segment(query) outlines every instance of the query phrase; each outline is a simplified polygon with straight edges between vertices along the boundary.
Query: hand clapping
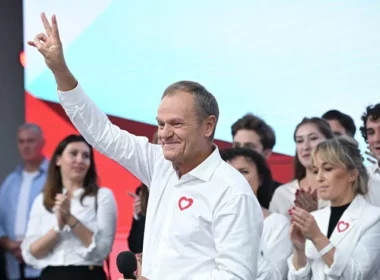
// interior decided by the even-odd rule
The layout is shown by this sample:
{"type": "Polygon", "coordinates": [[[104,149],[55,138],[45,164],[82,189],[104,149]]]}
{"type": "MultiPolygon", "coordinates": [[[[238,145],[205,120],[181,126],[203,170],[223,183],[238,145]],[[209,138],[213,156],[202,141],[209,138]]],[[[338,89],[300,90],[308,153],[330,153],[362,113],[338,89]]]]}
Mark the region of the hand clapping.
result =
{"type": "Polygon", "coordinates": [[[70,197],[66,195],[62,194],[57,194],[56,196],[55,205],[55,209],[57,214],[58,224],[61,229],[63,228],[64,224],[66,224],[66,222],[71,215],[70,208],[71,208],[70,197]]]}
{"type": "Polygon", "coordinates": [[[307,211],[307,212],[311,212],[317,210],[318,208],[318,201],[317,190],[316,188],[313,192],[310,187],[309,187],[307,191],[301,190],[297,190],[296,193],[296,197],[294,202],[296,206],[307,211]]]}
{"type": "Polygon", "coordinates": [[[315,220],[313,215],[312,215],[308,212],[298,207],[294,207],[288,211],[292,218],[292,228],[296,227],[304,237],[310,240],[313,240],[321,234],[320,230],[315,220]]]}

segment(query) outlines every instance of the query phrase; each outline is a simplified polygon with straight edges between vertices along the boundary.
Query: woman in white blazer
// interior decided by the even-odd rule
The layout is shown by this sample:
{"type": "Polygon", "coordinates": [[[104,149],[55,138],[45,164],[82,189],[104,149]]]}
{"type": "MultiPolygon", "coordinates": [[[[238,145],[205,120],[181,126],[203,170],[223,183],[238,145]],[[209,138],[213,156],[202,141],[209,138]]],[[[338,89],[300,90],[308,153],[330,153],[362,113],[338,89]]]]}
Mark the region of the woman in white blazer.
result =
{"type": "Polygon", "coordinates": [[[327,139],[332,139],[334,135],[327,121],[317,117],[310,118],[305,118],[296,126],[293,137],[296,144],[296,153],[294,158],[295,176],[294,180],[277,188],[270,203],[269,210],[275,212],[288,216],[288,210],[294,206],[297,206],[309,211],[313,211],[327,206],[326,202],[317,199],[316,192],[315,193],[316,185],[312,171],[311,164],[311,152],[319,143],[327,139]],[[310,191],[314,192],[315,196],[310,196],[310,191]]]}
{"type": "MultiPolygon", "coordinates": [[[[288,270],[287,263],[287,259],[291,253],[291,243],[289,237],[289,231],[290,223],[288,218],[278,213],[272,213],[262,207],[264,219],[264,225],[260,245],[260,253],[258,261],[258,273],[256,279],[265,280],[279,280],[286,279],[288,270]]],[[[222,158],[228,163],[237,169],[240,173],[246,177],[254,193],[258,198],[259,203],[262,204],[258,195],[258,191],[260,188],[264,198],[266,193],[270,191],[269,187],[272,181],[271,172],[264,158],[258,153],[252,149],[240,148],[235,148],[222,151],[222,158]]]]}
{"type": "Polygon", "coordinates": [[[368,175],[362,161],[362,157],[355,141],[350,138],[341,137],[320,143],[313,152],[312,161],[318,184],[319,196],[323,199],[330,201],[331,206],[311,213],[296,207],[291,210],[292,222],[290,234],[294,249],[293,254],[288,260],[289,271],[288,280],[317,280],[334,279],[357,280],[380,280],[380,209],[367,203],[363,196],[368,192],[368,175]]]}

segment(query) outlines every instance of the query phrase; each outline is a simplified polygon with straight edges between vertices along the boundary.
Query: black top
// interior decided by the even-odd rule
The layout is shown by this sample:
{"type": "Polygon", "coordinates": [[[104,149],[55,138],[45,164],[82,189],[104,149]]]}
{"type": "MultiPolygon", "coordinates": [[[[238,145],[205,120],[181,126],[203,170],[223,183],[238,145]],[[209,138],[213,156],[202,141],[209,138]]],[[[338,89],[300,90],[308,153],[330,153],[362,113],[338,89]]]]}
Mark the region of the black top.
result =
{"type": "Polygon", "coordinates": [[[350,204],[351,203],[341,206],[331,207],[331,213],[329,223],[327,238],[331,238],[330,237],[338,223],[341,217],[350,204]]]}

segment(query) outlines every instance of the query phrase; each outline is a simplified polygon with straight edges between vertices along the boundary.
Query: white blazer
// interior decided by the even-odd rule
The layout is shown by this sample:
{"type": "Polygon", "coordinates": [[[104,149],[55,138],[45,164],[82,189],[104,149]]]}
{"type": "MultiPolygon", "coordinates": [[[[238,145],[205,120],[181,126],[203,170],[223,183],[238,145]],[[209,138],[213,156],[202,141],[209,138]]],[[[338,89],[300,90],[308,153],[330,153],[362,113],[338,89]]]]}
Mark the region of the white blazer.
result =
{"type": "Polygon", "coordinates": [[[292,245],[289,236],[289,232],[290,222],[288,218],[277,213],[273,213],[264,219],[264,225],[260,243],[260,253],[258,263],[258,272],[256,280],[282,280],[286,279],[288,272],[287,258],[292,254],[292,245]]]}
{"type": "MultiPolygon", "coordinates": [[[[342,216],[332,234],[330,238],[331,243],[335,246],[334,262],[329,268],[324,262],[311,241],[306,240],[306,254],[308,261],[307,265],[296,272],[292,262],[293,254],[288,260],[289,271],[288,276],[288,280],[330,280],[334,279],[347,280],[380,280],[380,208],[370,205],[361,195],[357,195],[342,216]]],[[[312,213],[319,227],[323,234],[327,235],[331,209],[327,207],[312,213]]]]}

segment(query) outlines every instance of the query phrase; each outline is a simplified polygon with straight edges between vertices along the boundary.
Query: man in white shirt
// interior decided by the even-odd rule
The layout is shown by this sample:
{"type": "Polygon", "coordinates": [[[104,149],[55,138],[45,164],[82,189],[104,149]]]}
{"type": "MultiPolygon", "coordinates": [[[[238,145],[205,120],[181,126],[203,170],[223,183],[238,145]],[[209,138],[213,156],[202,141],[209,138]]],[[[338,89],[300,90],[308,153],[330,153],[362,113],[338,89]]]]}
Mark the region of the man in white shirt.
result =
{"type": "Polygon", "coordinates": [[[256,278],[259,247],[263,224],[263,219],[261,209],[246,180],[240,173],[221,159],[218,149],[213,143],[214,134],[219,113],[218,105],[213,95],[197,82],[178,82],[165,89],[158,111],[157,118],[159,129],[158,135],[162,146],[149,144],[147,138],[135,136],[114,126],[88,97],[68,69],[64,57],[55,16],[52,17],[52,26],[42,13],[42,20],[47,34],[40,34],[29,44],[36,47],[44,57],[47,65],[52,71],[57,83],[60,101],[71,120],[84,137],[98,150],[116,161],[126,168],[150,188],[150,194],[147,213],[143,253],[142,275],[138,279],[160,280],[165,279],[212,280],[250,280],[256,278]]]}
{"type": "Polygon", "coordinates": [[[360,129],[362,135],[367,144],[368,143],[371,154],[376,160],[373,164],[368,166],[367,169],[370,178],[369,185],[368,201],[375,206],[380,207],[380,103],[376,104],[377,105],[368,106],[362,116],[363,125],[360,129]]]}

